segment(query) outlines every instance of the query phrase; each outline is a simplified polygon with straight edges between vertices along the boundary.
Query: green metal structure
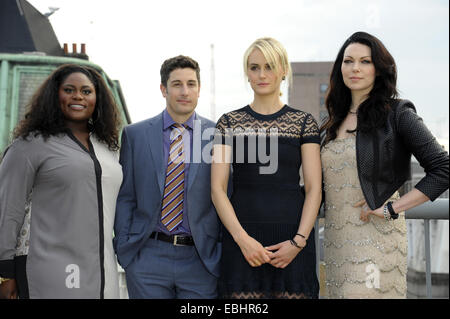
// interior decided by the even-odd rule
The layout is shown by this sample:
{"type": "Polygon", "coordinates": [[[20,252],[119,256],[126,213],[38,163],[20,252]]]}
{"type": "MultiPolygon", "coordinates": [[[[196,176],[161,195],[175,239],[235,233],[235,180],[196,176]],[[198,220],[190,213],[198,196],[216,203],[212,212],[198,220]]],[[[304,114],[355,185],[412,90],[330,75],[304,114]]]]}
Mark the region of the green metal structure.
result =
{"type": "Polygon", "coordinates": [[[111,80],[101,67],[87,60],[71,57],[19,54],[4,54],[0,53],[0,155],[11,141],[11,134],[19,120],[21,120],[25,112],[26,107],[36,90],[54,69],[63,64],[70,63],[89,66],[95,68],[103,77],[110,89],[115,99],[120,111],[124,125],[132,123],[125,102],[119,82],[116,80],[111,80]]]}

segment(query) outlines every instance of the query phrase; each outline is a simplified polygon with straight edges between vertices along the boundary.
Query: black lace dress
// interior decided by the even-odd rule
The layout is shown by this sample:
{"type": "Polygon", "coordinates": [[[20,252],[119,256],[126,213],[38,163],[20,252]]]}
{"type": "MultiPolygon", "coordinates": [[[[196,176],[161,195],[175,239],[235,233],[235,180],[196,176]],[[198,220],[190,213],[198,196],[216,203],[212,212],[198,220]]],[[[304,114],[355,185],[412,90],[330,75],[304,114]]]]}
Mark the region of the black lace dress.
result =
{"type": "MultiPolygon", "coordinates": [[[[313,117],[309,114],[286,105],[275,114],[263,115],[255,112],[248,106],[222,115],[216,126],[217,130],[215,143],[232,145],[233,153],[232,194],[230,199],[239,221],[248,234],[265,246],[273,245],[293,238],[297,232],[300,223],[304,198],[299,186],[301,161],[300,146],[304,143],[320,143],[318,126],[313,117]]],[[[223,232],[223,253],[221,263],[221,277],[219,281],[219,293],[222,298],[318,298],[319,286],[316,274],[316,262],[314,230],[310,234],[307,245],[286,268],[280,269],[266,263],[259,267],[251,267],[245,259],[239,247],[224,227],[223,232]]]]}

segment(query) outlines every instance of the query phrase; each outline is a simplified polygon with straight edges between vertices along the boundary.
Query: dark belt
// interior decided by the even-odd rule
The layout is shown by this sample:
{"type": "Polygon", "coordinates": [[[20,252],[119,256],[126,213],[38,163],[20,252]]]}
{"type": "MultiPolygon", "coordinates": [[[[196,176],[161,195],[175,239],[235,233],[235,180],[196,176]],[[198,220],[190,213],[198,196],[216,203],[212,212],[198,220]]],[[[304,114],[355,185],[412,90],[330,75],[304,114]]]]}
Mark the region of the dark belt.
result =
{"type": "Polygon", "coordinates": [[[167,235],[163,233],[159,232],[153,232],[150,236],[150,238],[163,241],[168,242],[176,246],[193,246],[194,244],[193,237],[191,236],[171,235],[167,235]]]}

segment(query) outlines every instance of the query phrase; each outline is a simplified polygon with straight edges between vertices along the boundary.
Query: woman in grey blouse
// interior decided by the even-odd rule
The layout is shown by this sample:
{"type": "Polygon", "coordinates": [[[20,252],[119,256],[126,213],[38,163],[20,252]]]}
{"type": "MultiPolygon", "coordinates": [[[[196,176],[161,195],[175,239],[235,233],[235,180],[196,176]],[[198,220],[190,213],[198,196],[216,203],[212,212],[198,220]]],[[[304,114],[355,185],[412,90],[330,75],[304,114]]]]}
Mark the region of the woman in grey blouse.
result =
{"type": "Polygon", "coordinates": [[[117,153],[120,122],[115,102],[100,74],[92,68],[75,65],[63,65],[53,72],[36,93],[25,117],[14,130],[14,140],[5,153],[0,166],[0,278],[0,298],[57,298],[119,298],[117,266],[112,244],[112,233],[116,198],[122,179],[122,172],[117,153]],[[28,223],[25,218],[25,207],[31,202],[28,255],[17,257],[21,228],[28,223]]]}

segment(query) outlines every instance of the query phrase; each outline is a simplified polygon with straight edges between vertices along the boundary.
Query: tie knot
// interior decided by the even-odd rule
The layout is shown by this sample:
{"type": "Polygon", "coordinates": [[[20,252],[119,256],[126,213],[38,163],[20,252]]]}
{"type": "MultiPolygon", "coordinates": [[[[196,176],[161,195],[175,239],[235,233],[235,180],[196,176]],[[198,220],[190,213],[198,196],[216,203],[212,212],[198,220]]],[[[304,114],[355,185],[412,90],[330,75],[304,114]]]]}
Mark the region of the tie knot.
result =
{"type": "Polygon", "coordinates": [[[172,127],[180,130],[180,131],[184,131],[185,130],[185,126],[184,124],[174,123],[172,126],[172,127]]]}
{"type": "Polygon", "coordinates": [[[183,124],[176,123],[172,125],[171,141],[177,138],[181,135],[182,135],[185,130],[185,128],[183,124]]]}

